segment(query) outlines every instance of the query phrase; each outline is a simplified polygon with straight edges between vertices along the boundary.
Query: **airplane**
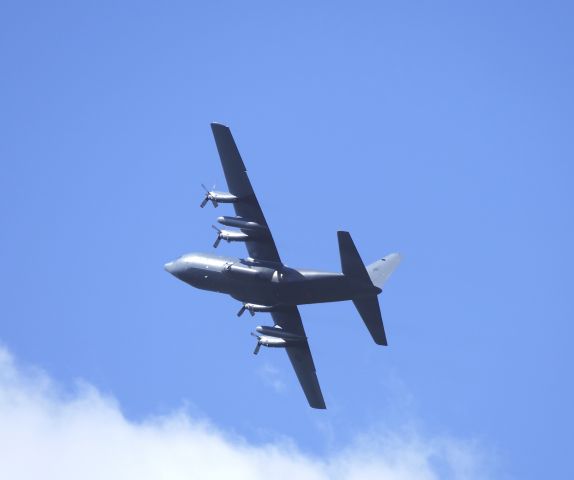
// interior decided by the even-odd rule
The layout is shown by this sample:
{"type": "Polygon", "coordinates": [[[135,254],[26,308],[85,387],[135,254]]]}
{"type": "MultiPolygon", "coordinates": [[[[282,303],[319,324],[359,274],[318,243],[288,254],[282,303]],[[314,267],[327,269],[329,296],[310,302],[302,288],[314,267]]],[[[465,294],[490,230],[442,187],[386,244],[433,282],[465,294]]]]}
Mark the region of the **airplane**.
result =
{"type": "Polygon", "coordinates": [[[281,260],[270,230],[248,177],[247,171],[230,130],[227,126],[213,122],[211,126],[229,192],[210,190],[203,186],[206,193],[200,205],[203,209],[209,201],[215,208],[220,204],[233,204],[236,216],[221,216],[217,218],[218,223],[238,230],[226,230],[213,226],[217,233],[213,247],[217,248],[221,241],[245,243],[249,257],[242,259],[205,253],[189,253],[165,264],[165,270],[179,279],[196,288],[227,294],[242,303],[237,317],[247,311],[253,316],[258,312],[270,312],[274,326],[257,326],[253,335],[258,339],[253,354],[258,354],[261,346],[285,349],[310,406],[317,409],[326,408],[298,305],[352,300],[376,345],[388,345],[378,301],[383,286],[400,261],[400,254],[393,253],[365,266],[349,233],[345,231],[337,231],[342,273],[288,267],[281,260]]]}

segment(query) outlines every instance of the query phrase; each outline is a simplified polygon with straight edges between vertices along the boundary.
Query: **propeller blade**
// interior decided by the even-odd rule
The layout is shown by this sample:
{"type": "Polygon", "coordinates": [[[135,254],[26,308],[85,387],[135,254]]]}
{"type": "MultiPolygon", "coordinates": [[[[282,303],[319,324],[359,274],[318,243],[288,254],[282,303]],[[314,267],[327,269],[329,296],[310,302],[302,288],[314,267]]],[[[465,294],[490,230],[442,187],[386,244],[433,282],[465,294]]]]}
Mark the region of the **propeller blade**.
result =
{"type": "Polygon", "coordinates": [[[261,343],[258,341],[254,350],[253,354],[256,355],[258,354],[261,347],[261,343]]]}
{"type": "Polygon", "coordinates": [[[256,316],[255,315],[255,311],[251,308],[250,307],[249,311],[252,317],[256,316]]]}
{"type": "Polygon", "coordinates": [[[218,207],[218,203],[216,199],[212,196],[212,192],[213,192],[215,188],[215,183],[211,191],[207,189],[207,187],[202,183],[201,185],[203,189],[204,189],[206,193],[205,197],[200,206],[202,208],[204,208],[208,201],[211,201],[214,207],[216,208],[218,207]]]}
{"type": "Polygon", "coordinates": [[[214,225],[212,225],[212,228],[216,230],[218,233],[217,237],[213,245],[214,248],[217,248],[222,238],[221,233],[222,232],[221,229],[220,229],[214,225]]]}
{"type": "Polygon", "coordinates": [[[245,305],[244,304],[238,312],[237,315],[239,317],[241,317],[243,313],[244,313],[246,309],[245,305]]]}

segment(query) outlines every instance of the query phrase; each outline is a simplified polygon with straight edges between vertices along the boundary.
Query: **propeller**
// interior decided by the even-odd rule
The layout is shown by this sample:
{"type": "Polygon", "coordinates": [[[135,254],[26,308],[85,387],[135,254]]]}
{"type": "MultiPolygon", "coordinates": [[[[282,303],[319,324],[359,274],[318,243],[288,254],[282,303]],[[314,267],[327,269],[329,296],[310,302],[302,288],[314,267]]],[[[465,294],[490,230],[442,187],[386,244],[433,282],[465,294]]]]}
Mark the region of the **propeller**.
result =
{"type": "Polygon", "coordinates": [[[258,354],[261,347],[261,343],[260,341],[261,337],[260,336],[255,334],[252,332],[251,331],[251,335],[257,338],[257,343],[255,348],[253,354],[256,355],[258,354]]]}
{"type": "Polygon", "coordinates": [[[217,237],[213,245],[214,248],[217,248],[222,239],[222,233],[221,229],[220,229],[214,225],[212,225],[212,228],[216,230],[218,233],[217,237]]]}
{"type": "MultiPolygon", "coordinates": [[[[206,193],[204,198],[200,205],[201,208],[204,208],[208,201],[211,201],[214,207],[217,208],[218,204],[217,200],[213,197],[211,193],[204,184],[201,184],[206,193]]],[[[215,188],[215,184],[212,189],[213,191],[215,188]]]]}
{"type": "Polygon", "coordinates": [[[248,308],[247,306],[248,305],[244,303],[240,310],[238,311],[237,316],[240,317],[241,317],[243,313],[247,310],[250,312],[251,316],[255,316],[255,313],[252,308],[248,308]]]}

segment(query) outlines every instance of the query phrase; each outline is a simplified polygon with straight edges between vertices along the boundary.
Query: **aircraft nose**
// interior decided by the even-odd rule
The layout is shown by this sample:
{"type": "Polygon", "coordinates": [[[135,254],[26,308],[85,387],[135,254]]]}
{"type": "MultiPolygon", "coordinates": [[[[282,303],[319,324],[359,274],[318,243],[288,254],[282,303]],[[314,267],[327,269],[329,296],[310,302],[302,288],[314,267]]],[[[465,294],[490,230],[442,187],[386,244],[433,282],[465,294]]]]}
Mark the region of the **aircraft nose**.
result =
{"type": "Polygon", "coordinates": [[[175,276],[177,276],[178,272],[180,269],[179,263],[177,261],[172,261],[168,262],[164,265],[164,269],[171,274],[175,276]]]}

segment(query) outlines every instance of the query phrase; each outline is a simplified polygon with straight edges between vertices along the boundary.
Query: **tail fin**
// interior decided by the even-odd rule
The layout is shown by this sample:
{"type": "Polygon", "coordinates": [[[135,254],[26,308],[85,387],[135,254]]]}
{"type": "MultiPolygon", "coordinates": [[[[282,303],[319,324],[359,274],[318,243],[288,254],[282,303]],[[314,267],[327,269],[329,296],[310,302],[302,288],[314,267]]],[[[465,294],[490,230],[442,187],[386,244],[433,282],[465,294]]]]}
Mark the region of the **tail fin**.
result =
{"type": "MultiPolygon", "coordinates": [[[[342,269],[344,275],[355,278],[357,281],[368,284],[373,284],[371,277],[360,256],[349,233],[342,231],[338,231],[338,238],[342,269]]],[[[367,295],[353,299],[353,302],[375,342],[380,345],[387,345],[387,341],[376,293],[371,295],[367,295]]]]}

